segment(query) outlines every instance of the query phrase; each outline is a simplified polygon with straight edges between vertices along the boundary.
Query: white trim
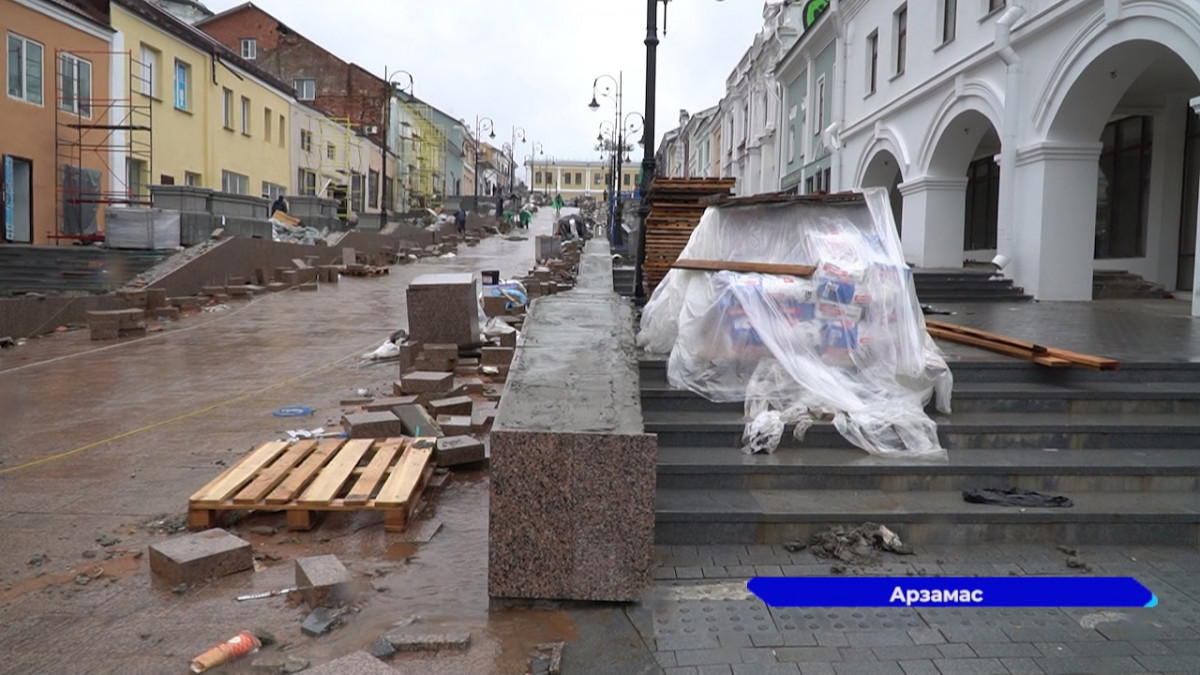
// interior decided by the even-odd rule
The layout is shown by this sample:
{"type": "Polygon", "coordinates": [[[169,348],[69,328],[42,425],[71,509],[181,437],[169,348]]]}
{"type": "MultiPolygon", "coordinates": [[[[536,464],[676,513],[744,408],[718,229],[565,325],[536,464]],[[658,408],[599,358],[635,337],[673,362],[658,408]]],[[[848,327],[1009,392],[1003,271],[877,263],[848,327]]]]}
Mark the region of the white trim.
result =
{"type": "Polygon", "coordinates": [[[965,190],[969,181],[967,177],[957,178],[931,177],[925,176],[915,178],[901,183],[898,187],[901,194],[907,196],[921,192],[938,191],[954,191],[965,190]]]}
{"type": "Polygon", "coordinates": [[[116,32],[113,28],[100,26],[93,22],[78,15],[44,1],[45,0],[12,0],[17,4],[38,12],[106,42],[111,42],[111,36],[116,32]]]}
{"type": "MultiPolygon", "coordinates": [[[[46,46],[40,41],[25,37],[22,33],[15,32],[11,30],[5,30],[3,35],[5,49],[7,54],[9,37],[15,37],[25,44],[32,43],[37,45],[42,51],[39,76],[41,88],[41,101],[33,102],[28,97],[28,82],[27,47],[23,46],[21,52],[21,75],[22,95],[18,97],[9,93],[8,70],[8,64],[6,59],[4,81],[6,94],[8,99],[21,102],[27,105],[44,108],[47,97],[46,79],[46,46]]],[[[57,82],[53,81],[54,91],[57,91],[57,82]]],[[[51,80],[57,80],[53,75],[51,80]]]]}
{"type": "Polygon", "coordinates": [[[1103,143],[1098,142],[1078,144],[1047,141],[1035,144],[1018,150],[1016,157],[1016,166],[1022,166],[1037,162],[1050,160],[1082,161],[1097,162],[1103,149],[1103,143]]]}

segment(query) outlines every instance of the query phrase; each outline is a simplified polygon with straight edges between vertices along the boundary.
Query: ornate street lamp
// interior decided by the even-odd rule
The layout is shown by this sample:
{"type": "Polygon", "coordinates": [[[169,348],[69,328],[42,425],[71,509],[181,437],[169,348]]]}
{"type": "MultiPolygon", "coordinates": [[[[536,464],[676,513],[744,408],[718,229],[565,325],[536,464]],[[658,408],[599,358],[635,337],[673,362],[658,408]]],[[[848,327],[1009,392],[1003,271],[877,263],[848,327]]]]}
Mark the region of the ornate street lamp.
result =
{"type": "Polygon", "coordinates": [[[404,91],[394,81],[396,77],[403,75],[409,78],[409,96],[415,98],[415,81],[411,73],[402,69],[389,74],[385,65],[384,79],[385,83],[382,138],[382,150],[383,156],[381,178],[381,186],[384,192],[381,202],[381,227],[386,226],[388,217],[389,203],[390,199],[394,197],[394,191],[390,189],[387,171],[390,151],[391,123],[390,119],[391,103],[396,90],[404,91]]]}
{"type": "Polygon", "coordinates": [[[477,115],[475,126],[475,141],[476,145],[475,149],[474,166],[474,188],[476,209],[478,208],[479,198],[479,157],[480,147],[482,144],[481,131],[485,130],[489,132],[489,138],[495,139],[494,126],[494,121],[489,117],[481,117],[477,115]]]}

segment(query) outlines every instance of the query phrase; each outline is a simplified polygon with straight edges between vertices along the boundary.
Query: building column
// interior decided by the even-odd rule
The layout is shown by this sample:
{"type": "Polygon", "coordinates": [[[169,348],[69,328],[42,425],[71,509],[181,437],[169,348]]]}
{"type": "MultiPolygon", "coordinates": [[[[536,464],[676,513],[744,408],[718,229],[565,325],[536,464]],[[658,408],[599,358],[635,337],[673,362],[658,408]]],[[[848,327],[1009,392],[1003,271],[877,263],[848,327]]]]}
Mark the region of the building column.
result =
{"type": "Polygon", "coordinates": [[[1013,239],[1014,261],[1005,271],[1039,300],[1060,301],[1089,301],[1092,297],[1095,239],[1098,160],[1102,147],[1101,143],[1074,144],[1053,142],[1044,142],[1018,150],[1016,160],[1016,197],[1013,239]]]}
{"type": "Polygon", "coordinates": [[[966,178],[920,177],[900,184],[899,188],[903,198],[904,226],[902,232],[902,244],[907,262],[920,268],[961,267],[963,259],[963,219],[965,211],[966,178]]]}
{"type": "MultiPolygon", "coordinates": [[[[1194,264],[1192,299],[1192,316],[1200,316],[1200,287],[1198,287],[1197,280],[1200,280],[1200,236],[1196,236],[1196,242],[1194,264]]],[[[1200,115],[1200,96],[1190,100],[1189,103],[1193,111],[1200,115]]],[[[1197,210],[1194,225],[1200,233],[1200,207],[1197,210]]]]}

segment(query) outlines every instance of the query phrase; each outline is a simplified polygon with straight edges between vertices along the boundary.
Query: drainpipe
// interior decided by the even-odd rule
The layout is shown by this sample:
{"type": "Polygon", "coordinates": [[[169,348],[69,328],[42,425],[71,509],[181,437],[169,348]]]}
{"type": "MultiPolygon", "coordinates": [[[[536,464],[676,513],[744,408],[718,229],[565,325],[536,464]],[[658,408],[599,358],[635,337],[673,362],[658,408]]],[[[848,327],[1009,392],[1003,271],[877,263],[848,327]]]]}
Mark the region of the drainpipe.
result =
{"type": "Polygon", "coordinates": [[[829,10],[831,14],[830,19],[835,22],[837,41],[841,44],[837,45],[837,55],[834,66],[837,71],[833,103],[833,122],[825,132],[831,144],[831,184],[826,188],[831,192],[845,189],[841,173],[843,161],[842,144],[840,133],[844,122],[845,108],[846,74],[847,70],[846,63],[850,34],[849,27],[845,24],[840,5],[840,0],[833,0],[829,10]]]}
{"type": "Polygon", "coordinates": [[[1027,11],[1014,1],[997,21],[995,40],[997,54],[1006,66],[1006,78],[1000,160],[1000,188],[998,212],[998,232],[997,253],[1008,258],[1015,257],[1014,247],[1016,220],[1015,209],[1016,191],[1015,178],[1018,131],[1020,121],[1019,96],[1021,60],[1011,44],[1013,26],[1027,11]]]}

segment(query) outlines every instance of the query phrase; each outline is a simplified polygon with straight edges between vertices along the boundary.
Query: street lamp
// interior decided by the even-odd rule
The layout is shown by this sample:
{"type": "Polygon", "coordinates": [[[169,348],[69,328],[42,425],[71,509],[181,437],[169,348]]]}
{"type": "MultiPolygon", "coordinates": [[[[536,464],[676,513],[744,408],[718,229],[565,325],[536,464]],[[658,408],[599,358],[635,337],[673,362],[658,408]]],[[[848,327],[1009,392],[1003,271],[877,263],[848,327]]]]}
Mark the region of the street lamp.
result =
{"type": "MultiPolygon", "coordinates": [[[[531,152],[534,156],[533,165],[533,169],[531,169],[530,182],[531,192],[534,185],[534,178],[533,171],[536,170],[536,156],[540,155],[544,156],[544,148],[541,142],[534,142],[531,147],[531,152]]],[[[545,182],[543,180],[543,186],[545,186],[545,182]]]]}
{"type": "Polygon", "coordinates": [[[495,139],[494,126],[494,121],[489,117],[481,117],[477,115],[475,126],[475,140],[476,144],[474,162],[474,188],[476,209],[478,208],[479,198],[479,150],[482,143],[481,134],[481,130],[487,130],[489,133],[489,138],[495,139]]]}
{"type": "Polygon", "coordinates": [[[415,80],[410,72],[403,70],[394,71],[389,77],[388,71],[385,65],[384,79],[385,83],[382,140],[382,148],[383,156],[381,178],[381,183],[384,194],[381,200],[381,227],[386,226],[388,217],[389,204],[394,192],[388,182],[387,169],[390,153],[391,125],[390,116],[392,99],[398,86],[393,80],[400,75],[408,76],[409,82],[409,95],[414,98],[415,80]]]}
{"type": "Polygon", "coordinates": [[[512,132],[509,157],[510,161],[510,174],[509,187],[510,193],[515,192],[515,146],[518,139],[524,144],[526,141],[526,131],[521,127],[514,125],[512,132]]]}

